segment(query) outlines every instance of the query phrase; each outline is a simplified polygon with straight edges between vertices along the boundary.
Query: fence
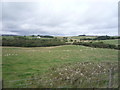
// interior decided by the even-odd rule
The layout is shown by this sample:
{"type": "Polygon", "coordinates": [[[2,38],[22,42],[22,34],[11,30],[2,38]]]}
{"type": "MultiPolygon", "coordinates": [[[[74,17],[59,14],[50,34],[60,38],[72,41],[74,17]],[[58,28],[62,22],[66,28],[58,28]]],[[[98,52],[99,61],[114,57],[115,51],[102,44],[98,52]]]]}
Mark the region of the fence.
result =
{"type": "MultiPolygon", "coordinates": [[[[84,84],[88,84],[89,86],[86,88],[92,88],[101,87],[100,85],[101,83],[105,83],[104,84],[102,87],[105,88],[117,88],[118,86],[118,75],[117,74],[118,72],[112,68],[110,69],[109,70],[107,74],[106,74],[103,72],[102,71],[99,75],[98,73],[98,77],[101,79],[95,80],[93,79],[95,78],[88,78],[84,81],[81,81],[77,82],[79,81],[73,82],[72,81],[72,85],[74,83],[76,83],[80,84],[83,89],[84,85],[84,84]],[[101,75],[105,76],[106,77],[108,78],[101,78],[101,75]],[[94,82],[96,86],[93,85],[94,82]]],[[[5,81],[4,79],[3,84],[3,89],[6,85],[7,86],[10,88],[32,88],[35,83],[32,82],[32,80],[36,80],[36,84],[38,79],[39,80],[41,78],[31,78],[29,79],[23,79],[17,80],[5,81]]],[[[38,83],[40,84],[39,81],[38,83]]],[[[93,77],[95,77],[94,75],[93,77]]]]}

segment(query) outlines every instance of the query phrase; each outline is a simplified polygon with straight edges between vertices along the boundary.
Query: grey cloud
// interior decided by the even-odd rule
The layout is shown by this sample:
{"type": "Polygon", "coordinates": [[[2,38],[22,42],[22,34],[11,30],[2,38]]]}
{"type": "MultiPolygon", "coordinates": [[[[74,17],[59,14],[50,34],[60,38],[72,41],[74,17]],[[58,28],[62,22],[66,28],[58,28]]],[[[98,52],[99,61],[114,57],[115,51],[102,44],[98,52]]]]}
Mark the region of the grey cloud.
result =
{"type": "Polygon", "coordinates": [[[58,1],[60,2],[54,1],[57,3],[52,2],[53,0],[50,2],[51,1],[46,1],[40,0],[40,3],[29,3],[25,2],[19,3],[15,2],[7,3],[4,2],[3,5],[3,32],[9,32],[22,35],[39,34],[61,35],[69,35],[88,34],[105,34],[112,35],[112,33],[108,33],[110,32],[114,32],[113,34],[117,34],[117,18],[117,3],[109,2],[87,2],[75,0],[73,2],[73,0],[68,3],[67,2],[69,1],[58,1]]]}

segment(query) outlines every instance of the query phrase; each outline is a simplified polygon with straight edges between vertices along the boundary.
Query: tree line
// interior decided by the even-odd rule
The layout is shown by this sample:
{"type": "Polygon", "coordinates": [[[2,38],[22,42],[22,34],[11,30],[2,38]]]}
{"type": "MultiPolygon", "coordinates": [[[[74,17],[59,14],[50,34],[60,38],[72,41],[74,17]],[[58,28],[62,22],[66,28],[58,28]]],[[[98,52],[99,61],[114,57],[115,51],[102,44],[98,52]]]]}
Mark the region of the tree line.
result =
{"type": "Polygon", "coordinates": [[[32,35],[32,37],[36,37],[47,38],[55,38],[53,36],[45,35],[36,35],[38,36],[32,35]]]}
{"type": "Polygon", "coordinates": [[[83,38],[79,40],[103,40],[116,39],[120,39],[120,37],[116,37],[106,36],[99,36],[95,38],[83,38]]]}
{"type": "Polygon", "coordinates": [[[2,38],[2,46],[10,46],[23,47],[43,47],[52,46],[65,45],[66,44],[65,41],[60,40],[55,38],[51,39],[39,39],[35,38],[31,39],[21,36],[16,36],[12,39],[4,38],[2,38]]]}

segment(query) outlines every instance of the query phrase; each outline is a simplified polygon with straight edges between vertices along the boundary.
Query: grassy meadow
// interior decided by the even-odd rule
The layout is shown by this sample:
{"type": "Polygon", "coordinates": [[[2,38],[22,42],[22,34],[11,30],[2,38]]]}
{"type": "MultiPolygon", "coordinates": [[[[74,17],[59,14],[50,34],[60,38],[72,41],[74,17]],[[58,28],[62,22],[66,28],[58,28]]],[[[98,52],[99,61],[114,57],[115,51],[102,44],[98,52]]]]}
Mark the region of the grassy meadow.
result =
{"type": "Polygon", "coordinates": [[[107,44],[109,44],[118,45],[118,41],[120,40],[117,39],[115,40],[100,40],[103,42],[107,44]]]}
{"type": "Polygon", "coordinates": [[[98,36],[73,36],[70,38],[74,39],[78,39],[89,38],[96,38],[98,36]]]}
{"type": "MultiPolygon", "coordinates": [[[[59,71],[57,68],[61,67],[62,72],[61,73],[65,72],[63,68],[67,67],[71,67],[74,72],[74,67],[81,69],[80,67],[76,67],[77,64],[75,63],[82,63],[87,62],[96,63],[96,64],[92,65],[88,65],[83,69],[88,69],[95,66],[96,68],[97,64],[97,63],[105,62],[114,63],[117,63],[118,59],[118,50],[109,49],[95,48],[88,47],[76,45],[61,45],[63,46],[44,47],[35,47],[31,48],[19,47],[2,47],[2,57],[3,57],[2,61],[3,69],[3,73],[4,87],[10,87],[8,88],[17,87],[15,88],[20,87],[19,85],[17,86],[16,80],[22,80],[24,81],[20,81],[19,84],[25,84],[25,83],[24,79],[28,79],[32,78],[41,77],[43,78],[42,81],[44,85],[40,85],[41,83],[38,78],[39,83],[34,85],[29,85],[29,87],[44,87],[45,85],[45,79],[42,75],[46,76],[47,78],[47,80],[53,80],[53,76],[57,74],[54,73],[55,70],[55,68],[58,75],[59,71]],[[53,75],[50,79],[50,73],[54,74],[53,75]],[[14,81],[15,79],[15,83],[14,81]]],[[[55,84],[57,84],[58,85],[49,86],[49,85],[46,87],[62,87],[63,84],[58,84],[59,82],[55,84]]],[[[72,87],[70,83],[64,83],[65,87],[72,87]]],[[[107,70],[109,65],[108,63],[104,68],[107,70]]],[[[81,86],[77,86],[78,82],[77,84],[74,84],[73,87],[79,87],[81,86]]],[[[62,80],[61,83],[66,82],[66,80],[62,80]]],[[[82,85],[81,87],[86,87],[87,83],[86,85],[82,85]]],[[[113,65],[113,67],[118,67],[114,65],[116,65],[117,64],[113,64],[113,65]]],[[[58,77],[57,81],[60,77],[61,76],[57,75],[58,77]]],[[[35,83],[34,79],[33,81],[32,79],[32,83],[35,83]]],[[[82,66],[78,64],[78,66],[82,66]]],[[[102,82],[103,84],[105,83],[103,82],[102,82]]],[[[78,74],[77,76],[79,76],[78,74]]],[[[104,75],[103,76],[104,78],[104,75]]]]}

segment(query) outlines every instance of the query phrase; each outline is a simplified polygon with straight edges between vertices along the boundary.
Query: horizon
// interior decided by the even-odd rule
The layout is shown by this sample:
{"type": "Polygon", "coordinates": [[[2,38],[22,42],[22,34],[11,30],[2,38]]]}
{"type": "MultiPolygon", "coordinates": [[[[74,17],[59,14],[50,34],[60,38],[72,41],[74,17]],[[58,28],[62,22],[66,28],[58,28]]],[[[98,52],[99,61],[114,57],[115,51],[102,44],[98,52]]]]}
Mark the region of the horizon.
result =
{"type": "Polygon", "coordinates": [[[40,35],[41,36],[52,36],[57,37],[55,36],[60,37],[69,37],[82,35],[81,36],[83,35],[88,36],[118,36],[119,38],[119,35],[88,35],[84,34],[74,35],[45,35],[37,34],[25,35],[19,35],[15,34],[17,35],[13,34],[1,34],[0,36],[32,36],[32,35],[36,36],[40,35]]]}

